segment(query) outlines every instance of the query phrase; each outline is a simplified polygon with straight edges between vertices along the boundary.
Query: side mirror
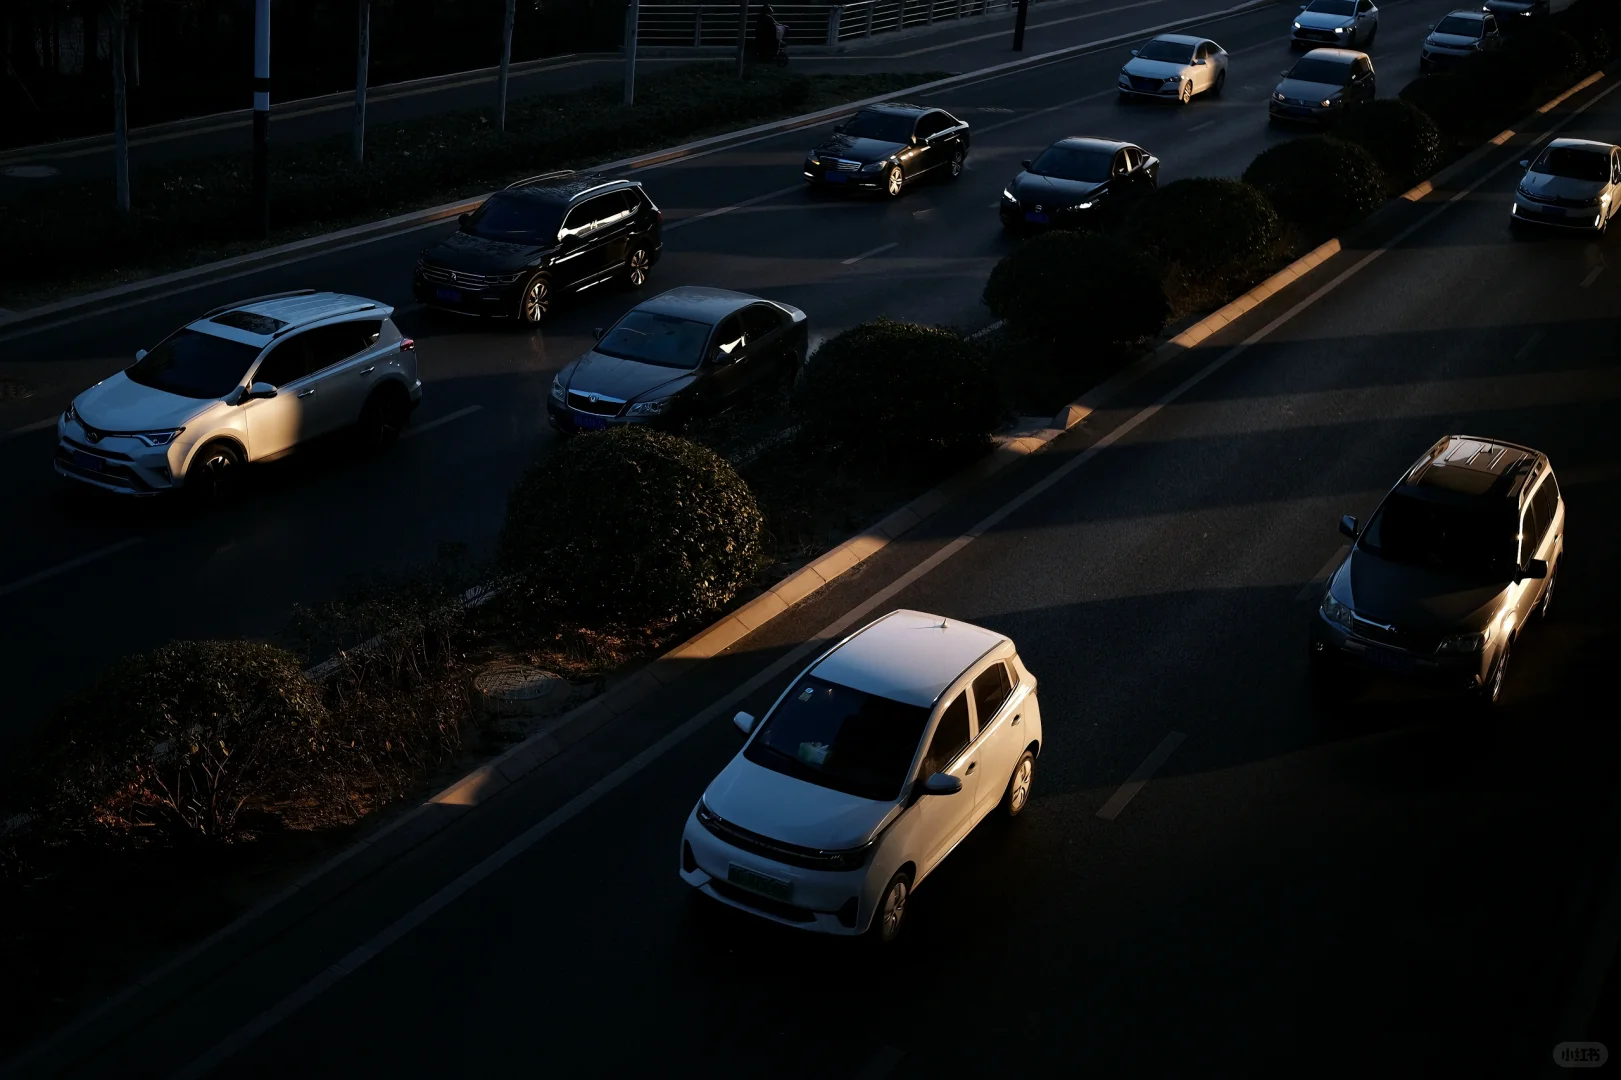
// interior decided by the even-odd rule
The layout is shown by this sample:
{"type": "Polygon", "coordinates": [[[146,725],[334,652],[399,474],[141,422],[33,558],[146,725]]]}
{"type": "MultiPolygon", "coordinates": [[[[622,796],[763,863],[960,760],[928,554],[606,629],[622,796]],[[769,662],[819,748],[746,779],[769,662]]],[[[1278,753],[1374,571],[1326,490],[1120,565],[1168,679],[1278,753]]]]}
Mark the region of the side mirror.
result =
{"type": "Polygon", "coordinates": [[[1194,66],[1205,66],[1209,63],[1206,59],[1200,58],[1193,61],[1194,66]]]}
{"type": "Polygon", "coordinates": [[[1024,159],[1021,163],[1022,167],[1027,170],[1031,169],[1033,166],[1033,161],[1030,159],[1024,159]]]}
{"type": "Polygon", "coordinates": [[[135,360],[138,362],[142,360],[148,354],[148,350],[144,349],[138,349],[135,354],[135,360]]]}
{"type": "Polygon", "coordinates": [[[471,213],[461,213],[458,218],[459,227],[464,231],[469,223],[470,223],[472,215],[471,213]]]}
{"type": "Polygon", "coordinates": [[[835,133],[842,133],[846,130],[848,121],[835,124],[832,130],[835,133]]]}
{"type": "Polygon", "coordinates": [[[604,327],[597,327],[593,329],[594,339],[600,341],[604,335],[605,331],[604,327]]]}
{"type": "Polygon", "coordinates": [[[1136,57],[1139,55],[1139,51],[1135,49],[1130,51],[1130,56],[1136,57]]]}
{"type": "Polygon", "coordinates": [[[255,382],[245,389],[238,391],[233,404],[244,404],[249,401],[260,399],[267,399],[276,396],[277,391],[275,387],[265,382],[255,382]]]}
{"type": "Polygon", "coordinates": [[[1307,5],[1300,5],[1299,8],[1300,11],[1304,11],[1307,10],[1307,5]]]}
{"type": "Polygon", "coordinates": [[[1288,78],[1290,75],[1290,69],[1286,69],[1280,72],[1280,74],[1283,78],[1288,78]]]}
{"type": "Polygon", "coordinates": [[[1547,578],[1549,570],[1547,562],[1541,559],[1531,559],[1521,572],[1521,578],[1526,579],[1538,580],[1547,578]]]}
{"type": "Polygon", "coordinates": [[[1339,526],[1339,531],[1344,535],[1350,538],[1355,539],[1358,534],[1358,522],[1355,516],[1345,515],[1340,519],[1339,526]]]}
{"type": "Polygon", "coordinates": [[[1530,169],[1530,163],[1529,159],[1525,159],[1518,162],[1518,165],[1522,168],[1530,169]]]}
{"type": "Polygon", "coordinates": [[[750,713],[739,711],[733,716],[733,724],[745,735],[751,734],[756,722],[756,718],[750,713]]]}
{"type": "Polygon", "coordinates": [[[960,793],[962,789],[962,782],[959,778],[943,773],[935,773],[926,780],[924,786],[924,793],[928,795],[936,795],[940,796],[960,793]]]}

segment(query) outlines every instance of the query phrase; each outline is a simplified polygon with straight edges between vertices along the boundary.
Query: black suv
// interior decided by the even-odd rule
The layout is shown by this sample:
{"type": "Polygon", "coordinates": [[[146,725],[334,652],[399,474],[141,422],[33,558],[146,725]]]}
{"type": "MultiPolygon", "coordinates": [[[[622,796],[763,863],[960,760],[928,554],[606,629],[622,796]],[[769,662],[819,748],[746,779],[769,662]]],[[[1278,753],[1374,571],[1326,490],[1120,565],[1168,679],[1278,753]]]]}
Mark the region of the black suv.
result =
{"type": "Polygon", "coordinates": [[[1362,531],[1350,515],[1341,519],[1340,530],[1354,541],[1347,558],[1332,575],[1310,636],[1319,677],[1330,676],[1340,665],[1407,676],[1493,703],[1499,699],[1512,645],[1531,615],[1548,611],[1563,547],[1564,505],[1548,459],[1536,450],[1501,441],[1467,436],[1447,436],[1426,452],[1387,495],[1362,531]]]}
{"type": "Polygon", "coordinates": [[[550,174],[521,181],[490,197],[476,211],[461,216],[459,230],[421,254],[414,276],[414,295],[425,305],[464,313],[508,317],[534,325],[548,316],[558,295],[617,279],[632,288],[642,286],[661,253],[662,213],[636,182],[563,174],[550,174]]]}

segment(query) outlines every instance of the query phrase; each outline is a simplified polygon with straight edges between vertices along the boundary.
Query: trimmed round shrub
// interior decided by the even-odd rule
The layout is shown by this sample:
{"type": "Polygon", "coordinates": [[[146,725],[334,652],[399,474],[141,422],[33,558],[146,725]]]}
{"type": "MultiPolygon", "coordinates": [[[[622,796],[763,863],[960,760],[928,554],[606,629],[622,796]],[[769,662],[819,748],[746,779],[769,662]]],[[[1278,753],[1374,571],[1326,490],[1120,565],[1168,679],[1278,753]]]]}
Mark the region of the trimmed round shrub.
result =
{"type": "Polygon", "coordinates": [[[1019,335],[1038,340],[1065,341],[1085,347],[1131,343],[1157,334],[1163,327],[1170,311],[1159,266],[1150,258],[1109,235],[1055,230],[1024,241],[994,267],[982,296],[987,306],[1019,335]]]}
{"type": "Polygon", "coordinates": [[[944,328],[881,319],[854,327],[822,343],[809,360],[793,392],[792,407],[803,438],[811,445],[834,447],[870,455],[877,469],[894,462],[913,464],[983,448],[1007,414],[997,385],[978,350],[956,333],[944,328]]]}
{"type": "MultiPolygon", "coordinates": [[[[1580,43],[1571,33],[1556,24],[1528,28],[1509,39],[1499,57],[1518,63],[1524,67],[1529,84],[1526,94],[1538,87],[1577,81],[1587,72],[1588,62],[1580,43]]],[[[1479,59],[1496,59],[1484,53],[1479,59]]]]}
{"type": "Polygon", "coordinates": [[[1277,144],[1260,153],[1245,171],[1243,179],[1265,193],[1282,219],[1295,224],[1311,234],[1328,235],[1350,226],[1383,204],[1388,183],[1373,157],[1359,145],[1328,136],[1311,136],[1277,144]]]}
{"type": "Polygon", "coordinates": [[[303,676],[301,663],[291,653],[265,644],[239,641],[183,641],[119,662],[81,693],[63,704],[41,736],[33,761],[33,804],[47,829],[71,833],[227,842],[238,835],[238,814],[256,800],[287,795],[318,782],[327,713],[319,690],[303,676]]]}
{"type": "Polygon", "coordinates": [[[1182,179],[1159,189],[1149,205],[1140,236],[1145,246],[1164,262],[1197,265],[1202,272],[1221,273],[1252,265],[1269,255],[1278,237],[1279,219],[1271,204],[1258,189],[1241,181],[1213,178],[1182,179]]]}
{"type": "Polygon", "coordinates": [[[1465,140],[1471,133],[1490,125],[1490,118],[1483,119],[1479,111],[1476,90],[1472,81],[1455,72],[1445,71],[1421,76],[1401,88],[1399,99],[1415,107],[1431,119],[1444,138],[1454,143],[1465,140]]]}
{"type": "Polygon", "coordinates": [[[708,614],[726,603],[755,575],[760,549],[761,515],[752,491],[726,460],[708,448],[681,437],[632,425],[571,439],[527,469],[510,496],[498,553],[514,579],[504,599],[519,606],[520,613],[548,622],[559,616],[590,628],[640,628],[708,614]]]}
{"type": "Polygon", "coordinates": [[[1429,176],[1439,167],[1442,157],[1441,133],[1429,116],[1408,102],[1397,99],[1375,99],[1347,110],[1336,130],[1336,137],[1363,146],[1384,173],[1391,194],[1407,190],[1429,176]]]}

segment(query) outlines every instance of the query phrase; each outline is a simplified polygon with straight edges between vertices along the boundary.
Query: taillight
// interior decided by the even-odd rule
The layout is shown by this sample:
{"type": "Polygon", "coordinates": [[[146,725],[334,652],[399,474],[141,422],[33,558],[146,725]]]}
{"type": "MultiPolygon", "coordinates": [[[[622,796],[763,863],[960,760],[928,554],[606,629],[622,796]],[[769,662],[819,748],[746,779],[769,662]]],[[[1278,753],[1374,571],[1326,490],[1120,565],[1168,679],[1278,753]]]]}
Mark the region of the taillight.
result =
{"type": "Polygon", "coordinates": [[[415,344],[414,339],[406,338],[402,338],[400,345],[400,351],[414,351],[415,344]]]}

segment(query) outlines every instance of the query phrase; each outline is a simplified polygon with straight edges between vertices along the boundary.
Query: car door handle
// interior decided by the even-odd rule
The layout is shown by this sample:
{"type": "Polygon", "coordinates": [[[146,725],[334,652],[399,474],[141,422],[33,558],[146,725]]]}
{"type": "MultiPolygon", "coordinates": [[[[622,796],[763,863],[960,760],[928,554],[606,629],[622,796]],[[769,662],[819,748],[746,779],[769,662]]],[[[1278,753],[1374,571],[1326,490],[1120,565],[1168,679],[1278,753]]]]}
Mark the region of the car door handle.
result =
{"type": "Polygon", "coordinates": [[[1016,715],[1012,720],[1010,726],[1016,726],[1022,721],[1022,716],[1016,715]]]}
{"type": "Polygon", "coordinates": [[[970,762],[965,770],[965,774],[971,774],[975,769],[977,765],[977,762],[970,762]]]}
{"type": "Polygon", "coordinates": [[[359,371],[359,374],[363,376],[373,373],[375,369],[375,364],[364,368],[359,371]]]}
{"type": "Polygon", "coordinates": [[[315,388],[309,388],[298,392],[296,396],[301,399],[309,397],[315,394],[316,390],[315,388]]]}

